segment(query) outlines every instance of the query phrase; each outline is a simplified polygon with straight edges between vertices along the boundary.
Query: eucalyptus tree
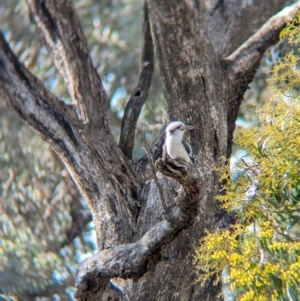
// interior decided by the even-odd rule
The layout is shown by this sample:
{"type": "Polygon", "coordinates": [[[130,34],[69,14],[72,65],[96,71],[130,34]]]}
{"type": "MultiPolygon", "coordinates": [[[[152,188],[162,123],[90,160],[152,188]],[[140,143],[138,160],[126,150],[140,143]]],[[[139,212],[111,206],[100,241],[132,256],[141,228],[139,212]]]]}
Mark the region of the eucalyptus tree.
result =
{"type": "Polygon", "coordinates": [[[213,278],[203,286],[195,282],[196,277],[192,262],[193,254],[199,240],[205,233],[205,229],[228,228],[235,217],[221,209],[215,197],[220,191],[219,174],[218,170],[230,156],[232,148],[232,138],[239,107],[245,92],[254,75],[265,50],[278,41],[279,32],[295,15],[300,6],[300,1],[282,10],[285,0],[259,1],[173,1],[147,0],[144,6],[143,39],[139,80],[124,110],[119,145],[111,133],[108,117],[108,97],[102,81],[93,64],[88,45],[73,4],[70,0],[56,1],[38,1],[28,0],[30,15],[67,88],[71,101],[63,101],[48,90],[38,78],[19,62],[2,35],[0,39],[0,91],[9,106],[50,145],[64,163],[90,209],[94,220],[97,238],[98,252],[80,264],[77,271],[75,299],[80,300],[174,300],[220,300],[220,283],[216,284],[213,278]],[[154,54],[158,61],[169,120],[180,120],[195,126],[190,138],[195,156],[195,165],[189,165],[169,158],[163,151],[163,131],[151,148],[145,146],[148,155],[136,161],[131,160],[136,125],[141,109],[147,98],[154,66],[154,54]],[[163,177],[156,177],[156,171],[160,171],[163,177]]]}

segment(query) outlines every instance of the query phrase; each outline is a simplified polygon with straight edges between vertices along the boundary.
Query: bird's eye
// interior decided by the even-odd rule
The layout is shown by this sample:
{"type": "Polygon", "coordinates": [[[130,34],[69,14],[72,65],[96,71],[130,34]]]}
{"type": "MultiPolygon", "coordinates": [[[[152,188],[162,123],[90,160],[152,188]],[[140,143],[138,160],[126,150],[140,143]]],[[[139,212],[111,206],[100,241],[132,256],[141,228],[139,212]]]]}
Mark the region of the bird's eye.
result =
{"type": "Polygon", "coordinates": [[[180,129],[180,126],[179,126],[175,129],[180,129]]]}

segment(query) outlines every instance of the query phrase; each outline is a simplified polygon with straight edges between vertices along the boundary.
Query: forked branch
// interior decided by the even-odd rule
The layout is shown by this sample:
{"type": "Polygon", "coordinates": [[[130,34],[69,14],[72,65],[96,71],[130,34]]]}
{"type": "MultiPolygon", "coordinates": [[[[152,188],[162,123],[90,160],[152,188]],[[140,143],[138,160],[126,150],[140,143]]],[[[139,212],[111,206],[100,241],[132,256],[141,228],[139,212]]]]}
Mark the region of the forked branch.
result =
{"type": "Polygon", "coordinates": [[[27,0],[32,20],[34,21],[43,40],[58,70],[62,76],[70,94],[74,102],[78,104],[82,123],[87,125],[86,130],[90,129],[89,136],[93,135],[93,129],[100,126],[104,120],[105,108],[107,97],[98,74],[93,66],[85,36],[81,27],[79,19],[75,11],[71,0],[47,0],[43,1],[27,0]]]}
{"type": "MultiPolygon", "coordinates": [[[[38,79],[20,63],[5,40],[0,31],[0,93],[11,107],[19,114],[21,118],[42,135],[49,143],[59,140],[61,135],[65,134],[65,146],[69,143],[76,145],[77,139],[72,129],[71,121],[76,124],[77,116],[74,107],[65,104],[48,91],[38,79]]],[[[59,144],[55,144],[59,147],[59,144]]]]}

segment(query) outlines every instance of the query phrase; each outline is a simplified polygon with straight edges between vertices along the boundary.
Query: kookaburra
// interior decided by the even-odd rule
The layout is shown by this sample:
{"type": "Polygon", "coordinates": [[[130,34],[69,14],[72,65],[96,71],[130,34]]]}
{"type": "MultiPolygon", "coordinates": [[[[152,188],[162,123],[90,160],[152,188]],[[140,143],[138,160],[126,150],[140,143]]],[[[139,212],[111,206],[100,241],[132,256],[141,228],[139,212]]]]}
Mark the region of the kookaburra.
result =
{"type": "Polygon", "coordinates": [[[192,149],[189,143],[184,139],[183,138],[185,131],[190,130],[194,128],[194,126],[185,125],[183,122],[179,121],[174,121],[169,124],[166,128],[165,145],[167,153],[172,159],[181,159],[188,163],[193,164],[193,156],[192,149]]]}

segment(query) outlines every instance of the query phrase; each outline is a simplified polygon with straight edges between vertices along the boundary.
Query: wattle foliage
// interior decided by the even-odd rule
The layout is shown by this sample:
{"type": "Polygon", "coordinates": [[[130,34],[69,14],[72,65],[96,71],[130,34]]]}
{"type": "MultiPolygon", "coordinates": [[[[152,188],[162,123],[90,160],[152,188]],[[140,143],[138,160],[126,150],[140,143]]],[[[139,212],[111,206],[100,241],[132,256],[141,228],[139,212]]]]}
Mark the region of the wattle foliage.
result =
{"type": "Polygon", "coordinates": [[[273,97],[257,110],[257,124],[249,129],[243,129],[235,141],[238,145],[247,151],[247,155],[240,159],[238,163],[231,167],[231,180],[228,169],[222,171],[222,179],[225,183],[224,188],[225,193],[218,197],[226,210],[236,212],[239,221],[232,229],[208,234],[202,241],[195,255],[195,262],[200,269],[199,280],[204,282],[214,274],[219,274],[226,268],[227,276],[222,279],[233,290],[237,300],[246,301],[289,300],[299,300],[300,290],[299,280],[300,276],[300,161],[300,103],[299,94],[300,78],[299,70],[300,50],[298,46],[300,36],[299,17],[289,25],[283,34],[294,49],[275,65],[272,72],[272,76],[269,80],[274,92],[273,97]]]}

